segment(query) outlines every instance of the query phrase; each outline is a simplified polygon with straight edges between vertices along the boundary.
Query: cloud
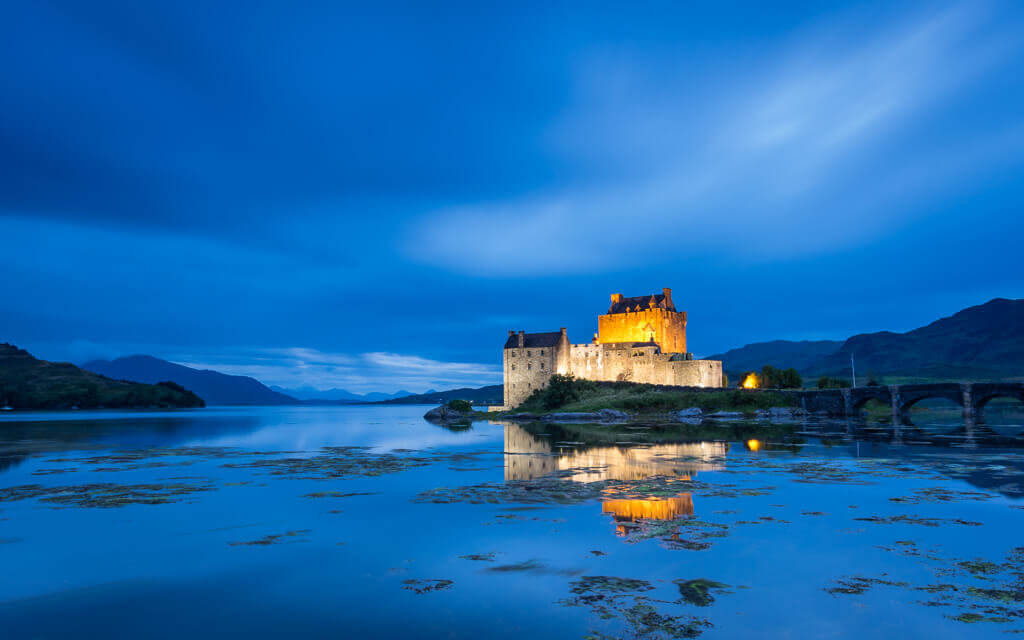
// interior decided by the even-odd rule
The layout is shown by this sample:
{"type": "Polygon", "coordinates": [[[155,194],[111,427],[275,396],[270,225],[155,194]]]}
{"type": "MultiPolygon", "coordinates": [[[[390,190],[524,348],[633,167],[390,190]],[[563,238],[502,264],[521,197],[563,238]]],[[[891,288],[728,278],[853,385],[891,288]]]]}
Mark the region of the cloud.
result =
{"type": "Polygon", "coordinates": [[[297,347],[274,349],[238,349],[219,353],[177,357],[173,360],[186,366],[216,370],[225,373],[251,376],[266,384],[290,388],[309,386],[319,389],[341,388],[358,393],[377,391],[393,392],[402,389],[419,393],[432,388],[439,390],[458,387],[472,387],[499,383],[501,379],[500,367],[493,365],[433,360],[413,355],[377,352],[357,354],[323,352],[315,349],[297,347]]]}
{"type": "Polygon", "coordinates": [[[1018,47],[1020,27],[992,20],[983,6],[963,4],[933,14],[903,17],[894,29],[834,23],[776,48],[775,54],[746,68],[731,68],[718,61],[706,61],[698,71],[680,61],[652,60],[618,51],[592,55],[579,74],[576,105],[551,136],[580,160],[601,167],[601,180],[515,199],[456,205],[435,210],[410,227],[402,248],[414,260],[473,275],[510,276],[611,271],[629,266],[717,254],[727,259],[756,262],[805,256],[864,244],[902,220],[927,215],[927,204],[969,181],[978,165],[1022,157],[1017,119],[1004,122],[965,117],[966,131],[945,132],[940,124],[944,111],[969,98],[970,83],[1011,60],[1018,47]],[[1009,133],[1015,145],[995,145],[979,154],[978,137],[999,140],[1009,133]],[[928,180],[909,180],[934,168],[928,180]],[[924,123],[935,129],[922,134],[924,123]]]}

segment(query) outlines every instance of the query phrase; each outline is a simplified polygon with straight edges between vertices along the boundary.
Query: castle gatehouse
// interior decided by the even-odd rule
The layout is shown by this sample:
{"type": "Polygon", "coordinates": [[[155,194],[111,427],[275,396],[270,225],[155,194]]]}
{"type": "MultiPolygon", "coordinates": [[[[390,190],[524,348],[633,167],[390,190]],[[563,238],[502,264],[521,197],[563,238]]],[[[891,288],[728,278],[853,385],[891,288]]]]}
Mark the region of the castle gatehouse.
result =
{"type": "Polygon", "coordinates": [[[612,294],[608,313],[598,316],[598,330],[590,343],[570,344],[565,327],[557,332],[531,333],[510,330],[503,350],[504,408],[512,408],[519,405],[537,389],[545,387],[553,374],[571,374],[578,378],[600,381],[625,381],[663,385],[705,387],[722,387],[722,361],[696,360],[686,349],[686,333],[687,313],[676,311],[671,295],[671,289],[666,288],[659,294],[626,298],[621,294],[612,294]]]}

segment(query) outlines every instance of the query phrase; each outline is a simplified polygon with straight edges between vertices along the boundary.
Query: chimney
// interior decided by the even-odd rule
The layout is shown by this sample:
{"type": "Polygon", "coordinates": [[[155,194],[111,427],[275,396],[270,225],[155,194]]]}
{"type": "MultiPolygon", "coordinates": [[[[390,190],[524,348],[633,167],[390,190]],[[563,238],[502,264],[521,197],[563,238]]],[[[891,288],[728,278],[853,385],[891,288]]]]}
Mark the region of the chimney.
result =
{"type": "Polygon", "coordinates": [[[623,298],[623,294],[619,293],[613,293],[615,294],[611,294],[611,300],[612,304],[620,303],[621,302],[623,298]]]}
{"type": "Polygon", "coordinates": [[[509,330],[508,334],[510,338],[511,337],[515,334],[514,330],[509,330]]]}
{"type": "Polygon", "coordinates": [[[521,348],[525,346],[525,331],[521,330],[518,334],[518,347],[520,347],[521,348]]]}
{"type": "Polygon", "coordinates": [[[674,311],[674,304],[671,296],[672,292],[671,288],[663,288],[663,292],[665,300],[666,308],[673,309],[674,311]]]}
{"type": "Polygon", "coordinates": [[[563,327],[561,328],[560,329],[561,335],[566,336],[567,336],[567,328],[563,327]]]}

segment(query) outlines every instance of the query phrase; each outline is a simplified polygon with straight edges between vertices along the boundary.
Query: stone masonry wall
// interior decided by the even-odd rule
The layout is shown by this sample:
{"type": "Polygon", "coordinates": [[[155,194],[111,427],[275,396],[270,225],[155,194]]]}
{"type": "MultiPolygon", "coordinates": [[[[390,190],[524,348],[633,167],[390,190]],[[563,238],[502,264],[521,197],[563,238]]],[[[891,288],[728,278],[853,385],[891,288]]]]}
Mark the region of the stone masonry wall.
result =
{"type": "Polygon", "coordinates": [[[598,320],[598,343],[650,342],[657,342],[665,353],[686,353],[686,327],[687,317],[685,312],[674,312],[659,308],[654,308],[633,312],[599,315],[598,320]]]}
{"type": "Polygon", "coordinates": [[[569,371],[578,378],[605,381],[627,381],[640,383],[681,386],[722,387],[722,366],[720,361],[680,359],[680,354],[661,354],[654,346],[632,347],[627,344],[580,344],[570,346],[569,371]]]}
{"type": "Polygon", "coordinates": [[[503,349],[504,397],[505,406],[510,407],[516,406],[526,400],[535,390],[545,387],[553,373],[566,373],[568,368],[568,340],[563,338],[559,345],[552,347],[533,348],[521,347],[503,349]]]}

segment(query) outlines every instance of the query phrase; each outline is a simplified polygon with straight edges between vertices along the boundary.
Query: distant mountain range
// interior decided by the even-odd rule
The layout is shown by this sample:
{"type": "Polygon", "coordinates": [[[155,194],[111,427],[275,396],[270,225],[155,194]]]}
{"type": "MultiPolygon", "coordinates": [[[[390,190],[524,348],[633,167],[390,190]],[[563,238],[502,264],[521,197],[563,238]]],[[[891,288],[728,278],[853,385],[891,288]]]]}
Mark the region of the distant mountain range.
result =
{"type": "Polygon", "coordinates": [[[211,370],[199,370],[145,355],[134,355],[110,360],[95,360],[82,364],[83,369],[115,379],[149,384],[161,381],[172,381],[194,392],[209,405],[288,405],[300,403],[297,399],[270,389],[251,377],[226,374],[211,370]]]}
{"type": "Polygon", "coordinates": [[[9,406],[15,409],[126,408],[165,408],[202,407],[204,403],[199,396],[166,378],[153,380],[154,385],[116,380],[85,370],[69,363],[56,363],[37,359],[26,351],[4,342],[0,347],[0,407],[9,406]]]}
{"type": "Polygon", "coordinates": [[[1024,301],[998,298],[981,305],[971,307],[906,333],[882,332],[855,335],[844,341],[776,341],[752,344],[706,358],[723,361],[723,368],[732,376],[767,365],[784,368],[793,367],[806,377],[829,375],[849,378],[851,353],[854,357],[859,377],[871,374],[893,378],[928,380],[996,380],[1010,378],[1024,378],[1024,301]]]}
{"type": "Polygon", "coordinates": [[[376,404],[440,404],[456,399],[465,400],[477,405],[503,405],[503,385],[490,385],[477,388],[463,388],[445,391],[429,391],[423,394],[416,394],[394,399],[379,402],[376,404]]]}
{"type": "Polygon", "coordinates": [[[302,401],[313,402],[377,402],[412,395],[409,391],[402,390],[392,393],[373,392],[365,394],[357,394],[344,389],[336,388],[325,390],[320,390],[310,386],[306,386],[295,388],[287,388],[271,385],[270,389],[287,395],[302,401]]]}

